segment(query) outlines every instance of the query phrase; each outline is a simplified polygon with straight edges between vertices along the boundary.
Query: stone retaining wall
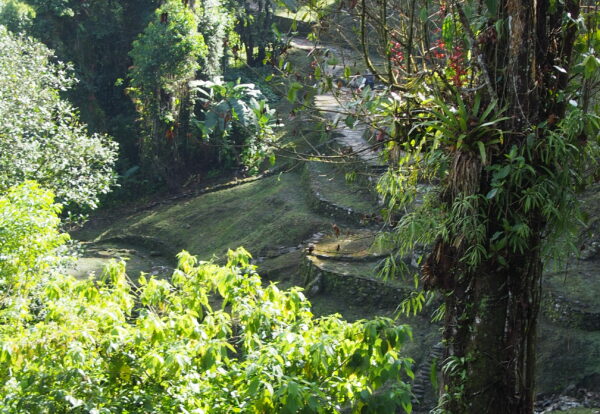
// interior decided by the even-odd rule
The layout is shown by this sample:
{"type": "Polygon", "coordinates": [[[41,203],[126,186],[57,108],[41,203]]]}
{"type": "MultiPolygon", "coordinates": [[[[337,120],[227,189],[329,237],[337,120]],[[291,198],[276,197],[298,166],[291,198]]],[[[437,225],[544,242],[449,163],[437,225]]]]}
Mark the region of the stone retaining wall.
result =
{"type": "Polygon", "coordinates": [[[309,295],[319,293],[334,292],[338,295],[352,298],[353,303],[364,305],[365,304],[376,306],[383,308],[396,308],[410,293],[411,289],[407,287],[395,286],[378,279],[360,275],[346,274],[338,273],[324,269],[316,263],[317,259],[308,255],[304,260],[301,271],[304,276],[304,284],[309,295]]]}
{"type": "Polygon", "coordinates": [[[542,313],[552,321],[566,327],[573,328],[578,328],[589,331],[600,331],[600,314],[583,310],[579,308],[564,297],[559,295],[547,288],[543,290],[542,306],[542,313]]]}
{"type": "Polygon", "coordinates": [[[324,196],[313,184],[311,173],[306,166],[303,176],[304,181],[308,188],[309,203],[314,210],[322,214],[347,223],[359,225],[365,225],[364,218],[367,213],[363,212],[360,212],[344,206],[338,205],[327,199],[324,196]]]}

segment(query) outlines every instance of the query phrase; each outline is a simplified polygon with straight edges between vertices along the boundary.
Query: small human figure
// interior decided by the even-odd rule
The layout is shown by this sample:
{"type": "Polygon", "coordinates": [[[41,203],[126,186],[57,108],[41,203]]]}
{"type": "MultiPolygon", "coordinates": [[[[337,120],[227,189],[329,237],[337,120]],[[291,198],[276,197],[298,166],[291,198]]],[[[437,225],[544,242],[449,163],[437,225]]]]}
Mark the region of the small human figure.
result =
{"type": "Polygon", "coordinates": [[[339,238],[341,231],[341,229],[335,224],[336,223],[332,224],[332,229],[337,239],[338,238],[339,238]]]}
{"type": "Polygon", "coordinates": [[[360,72],[356,72],[355,75],[351,76],[351,79],[349,83],[349,87],[353,90],[357,90],[360,88],[362,81],[361,77],[360,72]]]}
{"type": "Polygon", "coordinates": [[[364,76],[365,82],[365,87],[370,87],[371,90],[373,90],[375,85],[374,82],[374,76],[370,71],[366,71],[364,76]]]}

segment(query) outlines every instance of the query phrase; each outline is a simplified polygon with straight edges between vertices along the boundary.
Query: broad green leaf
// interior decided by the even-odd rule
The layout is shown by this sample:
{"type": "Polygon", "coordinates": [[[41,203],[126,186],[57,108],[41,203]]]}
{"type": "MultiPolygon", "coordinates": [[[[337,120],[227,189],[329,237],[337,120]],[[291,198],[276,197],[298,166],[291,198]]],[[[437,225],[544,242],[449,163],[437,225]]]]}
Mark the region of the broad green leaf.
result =
{"type": "Polygon", "coordinates": [[[498,190],[498,188],[494,188],[488,192],[486,196],[487,199],[491,199],[497,194],[498,190]]]}

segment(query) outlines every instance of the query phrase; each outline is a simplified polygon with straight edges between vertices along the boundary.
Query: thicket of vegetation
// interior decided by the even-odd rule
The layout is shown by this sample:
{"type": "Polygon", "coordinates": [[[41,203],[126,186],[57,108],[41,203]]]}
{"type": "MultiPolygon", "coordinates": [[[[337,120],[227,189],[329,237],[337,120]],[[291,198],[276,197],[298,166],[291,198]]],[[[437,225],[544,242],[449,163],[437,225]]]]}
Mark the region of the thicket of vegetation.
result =
{"type": "Polygon", "coordinates": [[[259,413],[334,412],[346,407],[357,407],[361,412],[378,413],[411,407],[410,388],[405,381],[412,376],[411,361],[400,354],[403,344],[412,336],[409,328],[385,319],[348,323],[334,316],[315,319],[310,310],[310,304],[298,288],[282,291],[272,284],[264,288],[246,250],[230,251],[225,267],[198,261],[184,251],[179,256],[179,264],[169,281],[142,277],[135,284],[127,276],[124,262],[112,264],[98,279],[79,280],[61,273],[58,265],[66,259],[57,250],[69,237],[58,230],[60,207],[53,203],[53,195],[30,181],[7,191],[0,199],[0,282],[2,293],[0,321],[0,410],[7,413],[38,412],[82,412],[91,413],[130,412],[236,412],[259,413]]]}
{"type": "MultiPolygon", "coordinates": [[[[3,3],[1,9],[2,22],[11,32],[28,34],[42,41],[54,50],[59,60],[73,62],[78,82],[67,95],[80,110],[82,119],[89,124],[92,131],[111,134],[121,147],[117,170],[126,189],[137,193],[165,185],[175,190],[191,176],[215,170],[231,170],[256,171],[257,166],[272,153],[266,147],[274,138],[271,127],[265,128],[270,114],[264,97],[244,86],[228,94],[236,96],[236,106],[228,106],[231,100],[207,102],[207,94],[202,94],[202,105],[213,108],[221,105],[216,113],[196,105],[199,82],[191,89],[190,82],[196,80],[217,82],[232,62],[228,59],[244,47],[244,41],[234,29],[244,22],[254,22],[244,32],[260,39],[261,58],[254,63],[261,65],[266,51],[273,49],[275,40],[270,24],[264,35],[262,27],[235,2],[185,2],[174,0],[159,2],[132,2],[26,1],[10,0],[3,3]],[[207,128],[202,128],[205,112],[220,114],[220,128],[213,135],[212,114],[207,128]],[[239,105],[265,109],[260,117],[238,113],[239,105]]],[[[273,9],[274,4],[269,3],[268,11],[273,9]]]]}
{"type": "Polygon", "coordinates": [[[75,80],[68,65],[53,62],[51,52],[44,46],[31,40],[12,34],[0,25],[0,151],[0,191],[5,191],[13,185],[26,180],[35,180],[47,188],[53,189],[63,203],[95,207],[101,194],[107,193],[114,180],[113,168],[118,147],[106,136],[99,134],[89,134],[85,125],[81,123],[74,107],[59,95],[73,86],[75,80]]]}
{"type": "Polygon", "coordinates": [[[242,174],[256,174],[273,156],[276,143],[276,114],[257,85],[222,78],[242,66],[271,66],[295,111],[301,111],[316,91],[337,93],[354,71],[346,66],[335,79],[330,69],[342,64],[326,51],[311,50],[312,74],[301,74],[286,61],[288,43],[274,24],[277,7],[303,8],[316,20],[310,40],[335,36],[351,41],[379,86],[354,93],[344,122],[350,128],[360,121],[371,126],[389,168],[377,186],[387,205],[384,214],[389,230],[380,240],[395,251],[385,266],[389,278],[401,274],[401,258],[416,248],[426,251],[421,264],[420,287],[402,307],[416,312],[435,291],[444,301],[437,315],[445,323],[439,413],[532,413],[534,404],[536,337],[544,259],[573,253],[572,237],[582,220],[577,195],[598,178],[599,134],[600,11],[594,1],[548,0],[425,1],[417,0],[270,1],[152,1],[8,0],[0,2],[0,377],[0,412],[390,412],[411,409],[411,361],[400,353],[411,331],[386,318],[349,324],[334,317],[314,319],[309,304],[299,290],[280,291],[275,285],[263,286],[245,250],[230,251],[227,264],[200,263],[184,251],[171,278],[129,280],[123,263],[114,263],[99,279],[77,280],[63,274],[71,257],[64,251],[68,237],[59,230],[61,207],[94,207],[115,182],[115,164],[124,188],[139,190],[164,185],[176,191],[193,178],[213,170],[236,170],[242,174]],[[403,215],[425,187],[430,188],[418,209],[403,215]]]}

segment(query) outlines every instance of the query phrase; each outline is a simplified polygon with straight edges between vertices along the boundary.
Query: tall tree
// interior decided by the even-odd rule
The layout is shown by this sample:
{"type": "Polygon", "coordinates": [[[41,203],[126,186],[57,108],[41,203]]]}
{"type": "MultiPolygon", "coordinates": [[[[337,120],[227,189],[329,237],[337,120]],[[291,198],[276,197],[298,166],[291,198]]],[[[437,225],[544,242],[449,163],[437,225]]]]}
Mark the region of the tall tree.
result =
{"type": "Polygon", "coordinates": [[[275,35],[272,28],[275,9],[278,2],[273,0],[258,0],[254,2],[249,1],[229,0],[229,8],[234,11],[234,15],[236,19],[235,29],[239,36],[245,51],[246,59],[246,63],[250,66],[262,66],[267,55],[268,48],[273,45],[275,39],[275,35]]]}
{"type": "Polygon", "coordinates": [[[130,85],[129,92],[141,116],[143,133],[140,145],[140,152],[143,164],[148,168],[154,169],[158,176],[163,177],[171,188],[177,188],[187,166],[193,141],[189,135],[187,125],[190,113],[189,88],[188,82],[194,79],[199,66],[198,59],[206,55],[207,48],[202,35],[198,30],[198,21],[195,11],[176,0],[166,2],[155,11],[154,18],[134,43],[130,53],[134,64],[130,71],[130,85]]]}
{"type": "Polygon", "coordinates": [[[597,10],[576,0],[509,0],[473,1],[365,0],[342,2],[338,11],[354,16],[365,61],[378,80],[388,86],[387,94],[369,103],[366,120],[380,129],[379,142],[383,140],[393,164],[379,186],[387,197],[393,217],[405,203],[413,201],[422,182],[435,183],[437,189],[429,192],[423,206],[401,218],[392,235],[401,255],[419,244],[430,246],[421,270],[424,289],[440,292],[443,298],[445,355],[440,411],[452,413],[532,413],[535,393],[535,349],[544,259],[557,240],[566,243],[578,217],[577,191],[585,187],[598,147],[598,108],[589,105],[589,92],[581,93],[581,85],[589,84],[598,67],[597,10]]]}
{"type": "Polygon", "coordinates": [[[453,151],[442,200],[450,208],[466,207],[464,212],[455,216],[453,226],[445,237],[439,237],[423,269],[427,284],[446,293],[445,337],[447,344],[447,356],[459,364],[466,377],[446,369],[447,400],[445,405],[449,412],[532,413],[535,394],[535,366],[537,321],[540,308],[543,248],[548,235],[568,219],[569,211],[575,203],[574,188],[583,178],[578,168],[585,151],[585,135],[572,125],[574,113],[566,115],[568,82],[580,8],[577,1],[569,0],[564,2],[507,0],[497,2],[489,11],[489,22],[481,28],[479,39],[475,39],[462,4],[453,2],[454,13],[465,29],[472,53],[477,57],[485,92],[479,94],[506,117],[498,125],[504,132],[502,142],[489,146],[482,137],[484,151],[467,146],[453,151]],[[474,215],[472,238],[456,221],[474,215]],[[480,256],[467,263],[464,259],[472,249],[480,249],[480,256]],[[461,398],[451,398],[461,392],[461,398]]]}
{"type": "Polygon", "coordinates": [[[94,207],[97,203],[99,195],[108,192],[114,178],[112,169],[116,158],[116,144],[105,135],[89,134],[85,124],[80,122],[76,110],[59,95],[69,89],[75,82],[69,66],[52,62],[55,56],[43,45],[32,40],[14,35],[0,25],[0,128],[0,192],[4,192],[11,186],[27,180],[37,180],[44,188],[53,189],[62,203],[94,207]]]}

